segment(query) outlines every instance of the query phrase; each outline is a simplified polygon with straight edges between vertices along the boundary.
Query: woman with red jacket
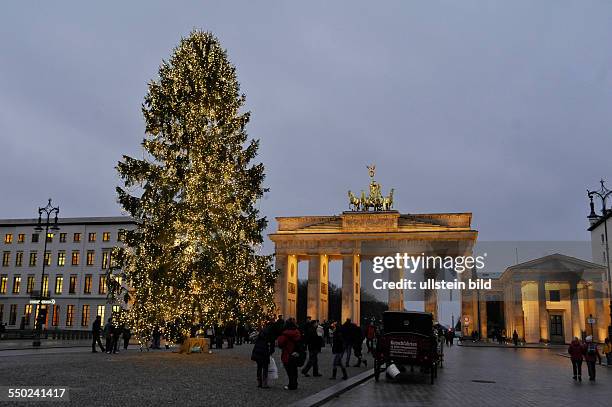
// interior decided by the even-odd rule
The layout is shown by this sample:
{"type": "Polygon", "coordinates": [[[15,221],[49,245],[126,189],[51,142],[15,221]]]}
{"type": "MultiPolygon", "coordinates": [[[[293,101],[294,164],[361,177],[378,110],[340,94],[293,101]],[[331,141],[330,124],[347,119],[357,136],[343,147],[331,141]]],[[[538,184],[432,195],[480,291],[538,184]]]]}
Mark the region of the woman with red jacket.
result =
{"type": "Polygon", "coordinates": [[[297,358],[291,354],[293,354],[297,344],[301,339],[301,334],[293,318],[289,318],[286,323],[283,332],[278,338],[278,346],[282,349],[281,360],[289,378],[289,384],[283,388],[289,390],[296,390],[298,386],[297,377],[298,379],[298,367],[297,358]]]}
{"type": "Polygon", "coordinates": [[[573,379],[576,380],[581,381],[581,369],[583,357],[584,348],[577,337],[574,337],[568,348],[568,352],[570,355],[573,371],[573,379]]]}

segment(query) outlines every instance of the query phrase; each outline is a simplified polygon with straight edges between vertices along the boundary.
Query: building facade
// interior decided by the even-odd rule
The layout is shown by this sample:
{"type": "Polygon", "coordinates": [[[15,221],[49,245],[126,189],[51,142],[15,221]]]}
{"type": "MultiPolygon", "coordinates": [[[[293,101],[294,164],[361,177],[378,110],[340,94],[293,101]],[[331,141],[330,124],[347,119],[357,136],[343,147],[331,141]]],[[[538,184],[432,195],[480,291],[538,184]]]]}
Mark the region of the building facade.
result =
{"type": "Polygon", "coordinates": [[[42,288],[43,298],[49,303],[41,305],[46,311],[45,329],[50,330],[90,330],[95,317],[99,315],[104,319],[111,315],[114,306],[107,303],[107,293],[106,274],[113,261],[111,253],[113,248],[122,244],[124,231],[134,228],[134,221],[128,217],[85,217],[81,218],[60,218],[58,222],[59,229],[44,236],[45,232],[36,231],[37,219],[0,219],[0,251],[2,255],[0,266],[0,323],[5,323],[7,329],[33,329],[38,312],[36,301],[42,288]],[[45,275],[42,279],[43,261],[45,265],[45,275]],[[45,251],[45,238],[47,246],[45,251]]]}
{"type": "MultiPolygon", "coordinates": [[[[475,315],[469,314],[464,315],[463,325],[464,333],[469,333],[474,329],[478,330],[482,338],[490,337],[494,331],[500,333],[505,330],[507,337],[511,337],[515,329],[522,341],[529,343],[569,343],[573,337],[584,337],[591,334],[596,341],[603,342],[606,336],[606,328],[609,322],[609,317],[606,305],[609,301],[606,274],[607,270],[604,266],[561,254],[554,254],[508,267],[498,278],[492,278],[492,289],[484,291],[473,290],[463,293],[463,301],[476,304],[472,308],[477,310],[475,315]]],[[[478,275],[482,278],[489,278],[485,275],[478,275]]]]}

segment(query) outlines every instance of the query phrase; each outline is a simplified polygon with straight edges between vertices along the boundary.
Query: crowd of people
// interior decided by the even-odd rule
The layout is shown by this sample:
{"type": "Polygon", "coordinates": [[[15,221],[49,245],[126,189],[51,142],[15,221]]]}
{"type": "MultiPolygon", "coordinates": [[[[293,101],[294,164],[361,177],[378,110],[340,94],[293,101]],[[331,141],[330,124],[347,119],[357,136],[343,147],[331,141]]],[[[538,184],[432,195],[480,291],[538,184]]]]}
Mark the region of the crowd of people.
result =
{"type": "Polygon", "coordinates": [[[123,339],[123,349],[127,351],[131,334],[130,329],[123,324],[114,324],[112,318],[108,318],[107,322],[102,326],[101,316],[98,315],[94,321],[92,329],[92,353],[97,353],[97,345],[99,346],[102,352],[106,352],[107,354],[119,352],[119,347],[120,339],[123,339]],[[105,338],[105,345],[102,344],[101,338],[105,338]]]}
{"type": "Polygon", "coordinates": [[[289,383],[284,388],[288,390],[295,390],[298,386],[298,377],[300,372],[304,377],[309,377],[312,370],[312,377],[321,377],[322,373],[319,368],[319,355],[325,346],[330,345],[333,356],[332,371],[329,379],[334,380],[338,377],[338,369],[342,374],[341,378],[345,380],[349,377],[347,369],[350,365],[352,356],[355,361],[352,367],[367,366],[367,362],[362,351],[362,346],[365,340],[369,352],[373,352],[373,341],[376,335],[377,328],[373,321],[369,322],[363,330],[349,319],[342,324],[332,321],[325,321],[321,323],[308,317],[304,323],[298,325],[293,317],[285,320],[280,315],[276,321],[270,321],[257,332],[251,359],[257,363],[257,381],[260,388],[269,388],[268,374],[271,358],[277,346],[281,351],[281,361],[289,379],[289,383]]]}

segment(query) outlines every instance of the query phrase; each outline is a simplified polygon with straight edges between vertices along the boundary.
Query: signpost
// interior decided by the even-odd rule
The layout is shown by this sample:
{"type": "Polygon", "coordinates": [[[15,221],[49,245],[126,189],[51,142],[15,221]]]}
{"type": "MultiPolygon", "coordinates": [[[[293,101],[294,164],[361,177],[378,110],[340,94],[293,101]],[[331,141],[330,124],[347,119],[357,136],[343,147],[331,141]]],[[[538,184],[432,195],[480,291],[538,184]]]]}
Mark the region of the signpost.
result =
{"type": "Polygon", "coordinates": [[[597,323],[596,322],[596,318],[593,318],[592,314],[590,314],[588,320],[587,318],[587,323],[590,325],[591,329],[591,335],[594,336],[594,333],[593,324],[597,323]]]}

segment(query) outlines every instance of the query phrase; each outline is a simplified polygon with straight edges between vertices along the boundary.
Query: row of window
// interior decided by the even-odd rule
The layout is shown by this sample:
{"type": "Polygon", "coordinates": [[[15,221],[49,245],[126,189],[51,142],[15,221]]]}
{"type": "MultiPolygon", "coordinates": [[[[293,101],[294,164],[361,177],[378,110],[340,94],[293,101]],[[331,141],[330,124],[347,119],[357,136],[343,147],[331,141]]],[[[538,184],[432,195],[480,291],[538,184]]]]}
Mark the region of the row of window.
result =
{"type": "MultiPolygon", "coordinates": [[[[13,233],[6,233],[4,239],[4,244],[13,244],[13,233]]],[[[120,229],[117,233],[117,242],[123,242],[125,235],[125,230],[120,229]]],[[[111,238],[111,232],[102,232],[102,242],[109,242],[111,238]]],[[[96,242],[97,236],[96,232],[88,233],[88,242],[96,242]]],[[[26,234],[22,233],[17,235],[17,243],[25,243],[26,238],[26,234]]],[[[67,233],[59,233],[59,243],[67,243],[67,233]]],[[[82,241],[81,240],[82,233],[73,233],[73,242],[77,243],[82,241]]],[[[31,242],[35,243],[39,242],[39,233],[33,233],[31,236],[31,242]]],[[[46,241],[50,243],[53,241],[54,235],[53,233],[48,233],[46,241]]]]}
{"type": "MultiPolygon", "coordinates": [[[[29,274],[26,281],[26,293],[31,294],[41,286],[36,284],[35,276],[29,274]]],[[[60,274],[55,276],[54,294],[59,295],[63,294],[64,280],[64,276],[60,274]]],[[[22,277],[19,275],[13,275],[11,294],[20,294],[22,283],[22,277]]],[[[87,274],[84,277],[83,294],[92,294],[92,290],[93,274],[87,274]]],[[[98,276],[98,294],[107,294],[107,288],[106,275],[102,274],[98,276]]],[[[74,274],[69,276],[68,285],[68,294],[76,294],[77,281],[78,276],[74,274]]],[[[0,294],[8,294],[8,275],[0,275],[0,294]]],[[[42,282],[42,286],[43,296],[49,296],[49,276],[45,275],[42,282]]],[[[121,276],[116,277],[118,283],[121,284],[121,276]]]]}
{"type": "MultiPolygon", "coordinates": [[[[35,321],[38,315],[38,307],[33,308],[33,304],[26,304],[24,308],[24,313],[19,323],[28,326],[35,321]],[[32,318],[33,312],[34,308],[36,315],[32,318]]],[[[59,305],[53,305],[52,309],[44,308],[48,310],[46,313],[45,325],[49,326],[49,320],[51,320],[51,326],[59,326],[61,309],[59,305]]],[[[66,306],[65,323],[65,327],[72,327],[74,323],[75,311],[75,306],[71,304],[66,306]]],[[[90,322],[90,305],[84,304],[81,309],[81,327],[88,327],[90,322]]],[[[9,311],[8,325],[17,325],[17,312],[18,304],[11,304],[9,311]]],[[[98,305],[96,309],[96,313],[104,322],[105,305],[98,305]]],[[[4,319],[4,304],[0,304],[0,324],[4,319]]],[[[115,313],[120,312],[120,306],[114,305],[111,312],[115,313]]]]}
{"type": "MultiPolygon", "coordinates": [[[[115,266],[109,249],[102,252],[101,265],[102,269],[106,269],[115,266]]],[[[71,266],[79,266],[81,261],[81,255],[79,250],[73,250],[71,253],[71,266]]],[[[95,250],[88,250],[86,253],[86,266],[92,266],[95,264],[95,250]]],[[[66,263],[66,251],[59,251],[57,254],[57,266],[62,268],[66,263]]],[[[4,251],[2,257],[2,267],[9,267],[11,263],[11,251],[4,251]]],[[[23,267],[24,251],[17,251],[15,254],[15,267],[23,267]]],[[[29,267],[37,267],[38,254],[35,250],[34,251],[29,252],[29,267]]],[[[44,252],[44,264],[47,266],[51,266],[52,262],[52,255],[51,251],[44,252]]]]}

